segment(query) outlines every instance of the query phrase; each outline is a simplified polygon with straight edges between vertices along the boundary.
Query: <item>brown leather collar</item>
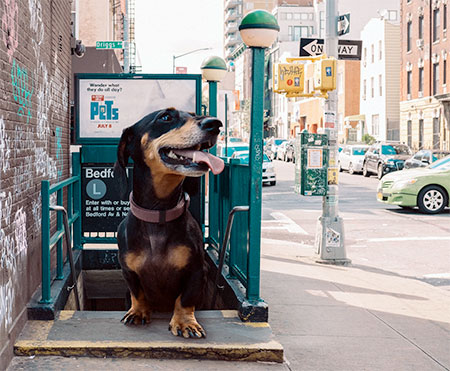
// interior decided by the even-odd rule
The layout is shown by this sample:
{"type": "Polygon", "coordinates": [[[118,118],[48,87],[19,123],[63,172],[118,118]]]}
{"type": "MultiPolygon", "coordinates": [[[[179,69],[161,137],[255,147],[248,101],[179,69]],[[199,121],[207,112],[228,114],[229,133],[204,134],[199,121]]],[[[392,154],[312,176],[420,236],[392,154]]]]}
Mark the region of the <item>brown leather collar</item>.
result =
{"type": "Polygon", "coordinates": [[[151,223],[158,223],[160,224],[172,221],[180,217],[188,208],[190,203],[190,199],[188,194],[184,192],[184,198],[179,201],[177,205],[173,208],[168,210],[152,210],[143,208],[137,205],[134,201],[133,196],[133,191],[130,194],[130,210],[133,215],[137,218],[143,221],[151,223]]]}

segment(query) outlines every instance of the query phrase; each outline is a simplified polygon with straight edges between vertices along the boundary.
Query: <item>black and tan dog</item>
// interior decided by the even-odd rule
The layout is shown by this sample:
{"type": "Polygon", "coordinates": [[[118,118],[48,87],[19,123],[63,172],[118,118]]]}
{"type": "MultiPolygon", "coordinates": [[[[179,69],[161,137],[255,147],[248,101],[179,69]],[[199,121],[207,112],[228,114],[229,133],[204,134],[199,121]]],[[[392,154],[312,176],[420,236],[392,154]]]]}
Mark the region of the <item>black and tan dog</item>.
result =
{"type": "Polygon", "coordinates": [[[118,148],[118,160],[113,171],[124,189],[127,183],[126,168],[129,156],[134,160],[133,179],[133,190],[130,196],[130,212],[118,227],[119,258],[123,273],[131,293],[131,307],[122,320],[126,324],[144,324],[149,323],[152,311],[174,311],[169,327],[174,336],[193,337],[205,337],[205,331],[196,320],[194,313],[195,307],[201,303],[206,277],[203,246],[203,239],[200,227],[187,208],[189,204],[189,197],[185,191],[185,177],[199,177],[211,169],[216,174],[223,170],[223,160],[202,151],[213,146],[216,142],[221,123],[218,119],[200,116],[170,108],[149,114],[137,123],[123,131],[118,148]]]}

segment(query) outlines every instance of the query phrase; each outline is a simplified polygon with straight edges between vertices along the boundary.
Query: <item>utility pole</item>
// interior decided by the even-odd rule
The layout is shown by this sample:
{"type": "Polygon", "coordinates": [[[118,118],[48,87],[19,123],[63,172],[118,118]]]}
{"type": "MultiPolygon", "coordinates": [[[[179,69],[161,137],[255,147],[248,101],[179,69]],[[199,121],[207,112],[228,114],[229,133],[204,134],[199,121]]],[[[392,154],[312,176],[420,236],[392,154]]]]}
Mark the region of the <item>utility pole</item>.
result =
{"type": "Polygon", "coordinates": [[[130,72],[129,47],[129,16],[128,12],[129,12],[128,0],[125,0],[125,12],[123,25],[124,29],[123,33],[124,43],[124,58],[123,63],[124,73],[128,74],[130,72]]]}
{"type": "MultiPolygon", "coordinates": [[[[343,219],[339,216],[338,209],[338,184],[328,184],[328,194],[322,199],[322,215],[318,220],[315,245],[318,256],[317,262],[329,264],[345,265],[351,262],[346,256],[343,219]]],[[[338,173],[337,162],[338,164],[338,126],[337,117],[338,99],[337,90],[328,91],[328,97],[324,103],[324,113],[325,133],[327,134],[329,143],[329,172],[334,172],[338,173]]],[[[338,58],[338,48],[337,25],[338,10],[337,5],[338,0],[326,0],[326,30],[325,49],[328,57],[338,58]]],[[[335,76],[337,77],[337,71],[334,71],[335,76]]]]}

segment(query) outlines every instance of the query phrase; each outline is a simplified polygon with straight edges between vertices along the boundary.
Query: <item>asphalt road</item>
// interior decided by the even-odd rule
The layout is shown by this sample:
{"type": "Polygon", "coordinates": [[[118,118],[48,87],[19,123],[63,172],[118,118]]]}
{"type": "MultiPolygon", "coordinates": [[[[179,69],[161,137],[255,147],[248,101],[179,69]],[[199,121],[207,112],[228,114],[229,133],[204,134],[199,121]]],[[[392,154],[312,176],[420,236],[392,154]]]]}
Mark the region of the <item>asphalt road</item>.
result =
{"type": "MultiPolygon", "coordinates": [[[[394,275],[416,278],[437,286],[450,290],[450,211],[437,215],[425,215],[416,210],[404,210],[395,206],[384,205],[376,200],[376,192],[378,181],[376,177],[365,178],[361,175],[352,175],[344,172],[339,174],[339,214],[344,220],[346,256],[352,260],[352,264],[394,275]]],[[[322,198],[301,196],[294,193],[294,164],[280,161],[274,161],[277,174],[277,185],[263,187],[263,209],[262,238],[297,243],[303,247],[314,249],[314,242],[317,218],[321,215],[322,205],[322,198]]]]}

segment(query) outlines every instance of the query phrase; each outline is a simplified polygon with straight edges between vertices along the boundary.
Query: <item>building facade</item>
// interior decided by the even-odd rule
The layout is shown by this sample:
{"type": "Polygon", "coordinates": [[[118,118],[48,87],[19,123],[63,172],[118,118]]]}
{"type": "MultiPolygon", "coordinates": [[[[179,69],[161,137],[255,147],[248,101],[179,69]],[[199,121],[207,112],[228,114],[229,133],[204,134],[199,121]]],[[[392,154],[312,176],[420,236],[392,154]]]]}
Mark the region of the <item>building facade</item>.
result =
{"type": "MultiPolygon", "coordinates": [[[[364,125],[358,122],[357,137],[361,138],[366,133],[381,141],[390,140],[399,140],[399,133],[400,111],[399,107],[400,95],[400,25],[383,18],[372,18],[361,32],[361,38],[363,45],[361,67],[361,87],[360,114],[365,116],[364,125]]],[[[349,124],[354,126],[354,121],[349,124]]]]}
{"type": "Polygon", "coordinates": [[[448,33],[448,4],[446,0],[438,1],[434,0],[427,3],[417,0],[402,0],[401,7],[401,91],[400,114],[400,139],[415,149],[449,149],[449,112],[450,96],[447,84],[449,69],[447,59],[450,48],[450,41],[448,33]]]}
{"type": "Polygon", "coordinates": [[[66,179],[70,173],[70,131],[69,88],[71,84],[71,5],[69,1],[31,0],[9,0],[0,3],[0,34],[0,59],[2,67],[0,71],[0,354],[0,369],[5,370],[13,354],[13,345],[27,318],[27,304],[32,294],[41,282],[41,199],[40,192],[42,180],[49,180],[53,183],[66,179]]]}

